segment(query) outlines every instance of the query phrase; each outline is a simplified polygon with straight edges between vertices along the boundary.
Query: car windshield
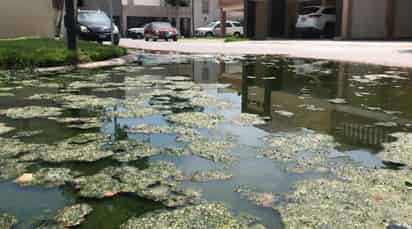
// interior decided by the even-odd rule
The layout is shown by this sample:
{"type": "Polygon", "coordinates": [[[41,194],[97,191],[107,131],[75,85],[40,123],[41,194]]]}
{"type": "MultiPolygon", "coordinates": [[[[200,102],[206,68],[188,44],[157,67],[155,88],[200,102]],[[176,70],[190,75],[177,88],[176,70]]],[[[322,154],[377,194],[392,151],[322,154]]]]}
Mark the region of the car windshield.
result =
{"type": "Polygon", "coordinates": [[[204,27],[211,28],[218,24],[218,22],[212,22],[208,24],[204,27]]]}
{"type": "Polygon", "coordinates": [[[306,8],[302,8],[299,13],[299,14],[303,15],[315,13],[319,10],[319,7],[304,7],[306,8]]]}
{"type": "Polygon", "coordinates": [[[101,25],[110,25],[111,23],[110,19],[105,13],[101,12],[80,12],[78,16],[78,20],[79,22],[96,24],[101,25]]]}
{"type": "Polygon", "coordinates": [[[166,22],[162,23],[154,23],[154,26],[157,28],[172,28],[171,24],[166,22]]]}

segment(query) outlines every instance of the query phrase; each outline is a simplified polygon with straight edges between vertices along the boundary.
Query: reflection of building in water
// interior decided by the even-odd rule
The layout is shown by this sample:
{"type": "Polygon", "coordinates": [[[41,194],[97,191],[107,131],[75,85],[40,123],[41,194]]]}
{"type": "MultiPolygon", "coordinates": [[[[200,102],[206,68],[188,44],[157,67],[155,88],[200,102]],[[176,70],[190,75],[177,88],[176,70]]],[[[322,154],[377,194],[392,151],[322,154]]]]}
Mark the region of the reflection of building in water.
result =
{"type": "MultiPolygon", "coordinates": [[[[304,127],[331,134],[336,138],[343,142],[371,147],[379,147],[382,142],[387,142],[391,139],[387,134],[394,131],[391,128],[373,125],[378,122],[387,122],[392,120],[393,116],[377,111],[368,110],[361,107],[361,102],[351,98],[353,92],[349,86],[348,73],[348,68],[346,64],[340,64],[336,67],[335,72],[323,78],[311,72],[310,77],[299,76],[291,70],[288,62],[281,61],[272,66],[258,58],[255,64],[244,64],[242,77],[243,81],[241,89],[242,93],[242,111],[271,117],[272,121],[265,126],[260,126],[268,131],[286,131],[304,127]],[[350,104],[329,104],[328,99],[337,97],[350,99],[350,104]],[[286,111],[295,114],[292,118],[280,115],[278,111],[286,111]],[[312,111],[320,108],[322,111],[312,111]],[[308,91],[301,90],[308,87],[308,91]]],[[[398,118],[397,123],[404,124],[411,121],[398,118]]]]}

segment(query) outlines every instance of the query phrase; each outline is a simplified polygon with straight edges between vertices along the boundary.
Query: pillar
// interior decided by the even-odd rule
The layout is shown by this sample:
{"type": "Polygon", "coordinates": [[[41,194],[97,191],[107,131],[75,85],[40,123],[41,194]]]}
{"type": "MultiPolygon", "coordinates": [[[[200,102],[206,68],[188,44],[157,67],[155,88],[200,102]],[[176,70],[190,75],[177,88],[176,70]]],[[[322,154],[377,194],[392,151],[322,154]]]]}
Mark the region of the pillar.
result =
{"type": "Polygon", "coordinates": [[[394,17],[395,13],[395,7],[396,1],[394,0],[386,0],[386,10],[385,14],[386,18],[385,22],[386,36],[387,39],[393,39],[394,35],[394,27],[395,21],[394,17]]]}
{"type": "Polygon", "coordinates": [[[342,0],[342,31],[341,33],[342,39],[350,39],[351,37],[352,15],[352,0],[342,0]]]}
{"type": "Polygon", "coordinates": [[[222,7],[221,10],[221,14],[220,23],[221,21],[220,26],[220,34],[222,37],[225,36],[226,32],[226,20],[227,16],[226,12],[222,7]]]}

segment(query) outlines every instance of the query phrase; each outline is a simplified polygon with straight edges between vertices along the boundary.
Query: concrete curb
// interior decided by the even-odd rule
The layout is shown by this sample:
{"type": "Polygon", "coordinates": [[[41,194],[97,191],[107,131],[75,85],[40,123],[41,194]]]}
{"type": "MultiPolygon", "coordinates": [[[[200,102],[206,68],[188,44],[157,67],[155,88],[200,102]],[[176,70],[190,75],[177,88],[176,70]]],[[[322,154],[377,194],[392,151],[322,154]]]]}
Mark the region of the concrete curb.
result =
{"type": "Polygon", "coordinates": [[[137,59],[136,55],[134,53],[130,53],[130,54],[117,58],[115,58],[103,61],[94,62],[79,64],[77,66],[71,65],[61,66],[42,68],[37,68],[36,67],[35,72],[51,72],[64,71],[68,71],[78,69],[94,69],[108,67],[120,66],[123,65],[136,61],[137,59]]]}

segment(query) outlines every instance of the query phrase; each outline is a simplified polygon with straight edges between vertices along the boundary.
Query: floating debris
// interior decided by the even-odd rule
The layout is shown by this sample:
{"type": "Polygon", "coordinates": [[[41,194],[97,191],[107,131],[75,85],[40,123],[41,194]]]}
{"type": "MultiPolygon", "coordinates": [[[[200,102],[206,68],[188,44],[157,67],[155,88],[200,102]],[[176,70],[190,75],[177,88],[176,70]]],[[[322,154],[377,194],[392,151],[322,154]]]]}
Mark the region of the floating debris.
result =
{"type": "Polygon", "coordinates": [[[18,222],[17,218],[13,216],[6,213],[1,213],[0,211],[0,228],[3,229],[7,229],[12,228],[12,226],[16,225],[18,222]]]}
{"type": "Polygon", "coordinates": [[[121,162],[129,162],[138,160],[144,158],[156,155],[160,153],[160,149],[154,147],[150,144],[146,143],[136,140],[123,140],[125,141],[120,141],[116,142],[112,145],[111,150],[114,154],[113,159],[118,161],[121,162]]]}
{"type": "Polygon", "coordinates": [[[278,114],[282,116],[284,116],[290,118],[294,116],[294,113],[288,111],[282,110],[277,110],[273,111],[277,114],[278,114]]]}
{"type": "Polygon", "coordinates": [[[41,151],[38,155],[41,160],[48,162],[56,163],[67,162],[93,162],[102,159],[110,157],[113,155],[113,152],[109,150],[103,148],[103,146],[106,136],[101,134],[81,134],[77,136],[66,140],[54,146],[50,146],[47,150],[41,151]]]}
{"type": "Polygon", "coordinates": [[[345,99],[341,98],[334,98],[336,99],[331,99],[327,101],[333,104],[346,104],[348,103],[345,99]]]}
{"type": "Polygon", "coordinates": [[[61,224],[65,227],[72,227],[80,225],[85,219],[86,216],[90,214],[93,210],[94,209],[90,206],[86,204],[78,204],[72,206],[63,208],[63,209],[58,212],[55,218],[56,221],[61,224]]]}
{"type": "Polygon", "coordinates": [[[325,109],[320,107],[316,107],[315,105],[309,104],[303,104],[298,106],[299,108],[303,108],[310,111],[320,112],[325,111],[325,109]]]}
{"type": "Polygon", "coordinates": [[[127,132],[131,133],[150,134],[159,134],[163,133],[170,134],[176,134],[176,141],[185,142],[190,142],[200,138],[200,133],[197,131],[193,129],[180,126],[154,125],[145,124],[142,124],[128,128],[127,132]]]}
{"type": "Polygon", "coordinates": [[[30,137],[41,134],[45,131],[41,130],[34,130],[32,131],[21,131],[17,132],[14,136],[13,134],[13,138],[15,138],[30,137]]]}
{"type": "Polygon", "coordinates": [[[375,126],[388,127],[396,127],[399,125],[395,122],[378,122],[374,124],[375,126]]]}
{"type": "Polygon", "coordinates": [[[254,114],[243,113],[238,116],[234,118],[232,118],[232,121],[236,124],[242,126],[260,125],[264,125],[266,122],[263,118],[258,115],[254,114]]]}
{"type": "Polygon", "coordinates": [[[0,97],[11,97],[15,96],[15,94],[8,92],[0,92],[0,97]]]}
{"type": "Polygon", "coordinates": [[[15,128],[4,125],[6,124],[0,123],[0,135],[7,133],[14,130],[15,128]]]}
{"type": "Polygon", "coordinates": [[[32,164],[28,163],[21,163],[16,159],[1,159],[0,157],[0,180],[9,180],[14,179],[27,171],[28,167],[32,164]]]}
{"type": "Polygon", "coordinates": [[[128,166],[122,167],[110,167],[105,169],[96,175],[77,178],[74,182],[79,190],[79,195],[83,197],[94,198],[100,198],[111,197],[120,193],[133,193],[141,197],[160,202],[166,206],[171,207],[185,206],[185,205],[197,203],[200,195],[198,192],[188,189],[181,189],[176,185],[178,185],[173,179],[181,175],[181,171],[177,170],[174,164],[163,162],[157,162],[153,163],[150,163],[148,169],[140,170],[137,168],[128,166]]]}
{"type": "Polygon", "coordinates": [[[231,214],[224,205],[217,203],[213,203],[209,204],[205,204],[185,207],[183,208],[171,211],[166,211],[154,214],[150,214],[137,218],[132,218],[120,227],[122,229],[143,229],[166,228],[178,228],[195,229],[202,228],[219,229],[223,228],[238,229],[243,229],[248,228],[247,225],[243,225],[234,217],[231,214]]]}
{"type": "Polygon", "coordinates": [[[132,107],[130,106],[125,109],[114,111],[110,111],[106,114],[111,117],[128,118],[142,118],[146,116],[150,116],[154,115],[159,114],[159,111],[155,109],[148,107],[142,107],[136,106],[132,107]]]}
{"type": "Polygon", "coordinates": [[[17,119],[24,119],[39,118],[43,118],[55,116],[59,116],[63,113],[61,108],[51,107],[29,106],[25,106],[27,107],[10,108],[6,110],[0,110],[0,115],[5,115],[10,118],[17,119]]]}
{"type": "Polygon", "coordinates": [[[75,179],[71,170],[66,168],[43,168],[33,174],[28,173],[24,174],[16,179],[15,182],[20,184],[23,185],[43,185],[47,187],[54,187],[61,186],[73,181],[75,179]]]}
{"type": "Polygon", "coordinates": [[[398,139],[397,140],[393,142],[389,143],[384,143],[383,146],[384,149],[378,155],[382,160],[396,163],[400,163],[412,167],[412,134],[410,133],[395,133],[390,135],[398,139]]]}
{"type": "Polygon", "coordinates": [[[63,118],[48,118],[54,120],[60,123],[66,124],[68,126],[66,127],[77,129],[83,129],[83,130],[99,128],[103,125],[103,122],[98,118],[88,117],[90,118],[74,118],[67,117],[63,118]]]}
{"type": "Polygon", "coordinates": [[[244,198],[252,202],[256,205],[258,206],[270,208],[274,208],[275,204],[276,198],[275,194],[270,192],[257,192],[252,190],[252,189],[245,186],[240,186],[234,191],[240,194],[242,198],[244,198]]]}
{"type": "Polygon", "coordinates": [[[333,137],[328,135],[320,134],[308,130],[304,130],[297,132],[288,132],[270,135],[263,139],[268,143],[268,147],[263,152],[264,156],[274,160],[286,160],[286,161],[299,159],[298,153],[306,152],[307,153],[312,153],[316,155],[324,155],[329,153],[334,150],[334,148],[338,146],[333,137]]]}
{"type": "Polygon", "coordinates": [[[233,175],[223,171],[217,170],[213,170],[211,171],[200,171],[196,172],[189,176],[185,176],[183,175],[177,178],[178,180],[187,181],[198,182],[202,182],[219,181],[228,180],[232,179],[233,175]]]}
{"type": "Polygon", "coordinates": [[[191,154],[210,160],[216,162],[218,161],[223,162],[229,162],[235,160],[235,158],[231,155],[226,152],[229,149],[234,147],[234,144],[230,142],[222,141],[209,141],[205,139],[206,140],[198,140],[193,142],[189,145],[188,150],[191,154]]]}
{"type": "Polygon", "coordinates": [[[148,134],[153,134],[168,133],[172,132],[171,128],[169,126],[165,125],[159,126],[160,125],[141,124],[139,125],[133,126],[128,128],[127,131],[127,132],[131,133],[148,134]]]}
{"type": "Polygon", "coordinates": [[[337,224],[341,228],[384,228],[391,224],[408,225],[412,225],[412,218],[409,216],[412,211],[412,200],[405,184],[405,180],[412,175],[411,171],[403,171],[349,167],[335,168],[335,172],[339,180],[318,179],[299,182],[296,187],[296,191],[292,194],[288,195],[288,199],[286,204],[278,209],[283,217],[285,224],[287,228],[297,228],[301,227],[312,228],[334,228],[337,224]]]}
{"type": "Polygon", "coordinates": [[[223,117],[217,114],[198,112],[188,112],[184,113],[180,113],[168,115],[166,118],[169,121],[180,124],[190,127],[209,128],[215,128],[219,123],[223,121],[223,117]]]}

